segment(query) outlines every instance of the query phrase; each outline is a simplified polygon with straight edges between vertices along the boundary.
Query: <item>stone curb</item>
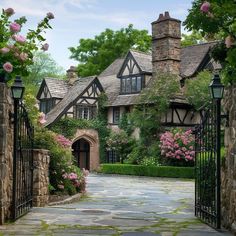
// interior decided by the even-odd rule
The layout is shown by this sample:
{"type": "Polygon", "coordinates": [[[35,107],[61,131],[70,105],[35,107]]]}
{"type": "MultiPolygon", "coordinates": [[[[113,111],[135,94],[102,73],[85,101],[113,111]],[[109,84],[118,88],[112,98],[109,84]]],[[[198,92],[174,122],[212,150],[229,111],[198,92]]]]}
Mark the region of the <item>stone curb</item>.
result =
{"type": "Polygon", "coordinates": [[[48,203],[48,206],[52,206],[56,205],[67,204],[77,201],[83,196],[84,196],[84,193],[78,193],[74,195],[65,199],[60,201],[52,202],[48,203]]]}

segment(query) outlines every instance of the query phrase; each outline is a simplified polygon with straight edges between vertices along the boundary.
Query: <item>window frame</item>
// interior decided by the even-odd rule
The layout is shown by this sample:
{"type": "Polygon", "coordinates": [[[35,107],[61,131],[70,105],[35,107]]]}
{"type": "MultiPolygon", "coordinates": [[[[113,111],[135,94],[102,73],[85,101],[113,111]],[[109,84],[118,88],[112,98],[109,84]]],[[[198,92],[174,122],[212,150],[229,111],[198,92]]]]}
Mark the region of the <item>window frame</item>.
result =
{"type": "Polygon", "coordinates": [[[95,119],[97,112],[97,107],[96,105],[80,104],[76,104],[75,107],[74,118],[77,119],[81,119],[90,120],[95,119]],[[86,119],[85,117],[86,114],[86,119]]]}
{"type": "Polygon", "coordinates": [[[118,125],[120,120],[120,107],[113,107],[112,111],[113,117],[112,123],[118,125]],[[117,115],[116,113],[117,111],[117,115]]]}
{"type": "Polygon", "coordinates": [[[122,76],[120,79],[120,94],[136,94],[141,92],[141,91],[144,87],[144,79],[145,79],[144,75],[140,74],[134,74],[136,75],[132,75],[122,76]],[[133,87],[133,81],[135,81],[134,84],[136,85],[133,87]],[[140,83],[138,83],[138,79],[140,79],[140,83]],[[129,87],[128,87],[127,83],[129,83],[129,87]],[[140,85],[140,88],[137,86],[140,85]],[[127,88],[130,88],[129,91],[127,88]],[[125,90],[124,88],[125,85],[125,90]],[[135,87],[135,89],[132,89],[134,88],[135,87]]]}

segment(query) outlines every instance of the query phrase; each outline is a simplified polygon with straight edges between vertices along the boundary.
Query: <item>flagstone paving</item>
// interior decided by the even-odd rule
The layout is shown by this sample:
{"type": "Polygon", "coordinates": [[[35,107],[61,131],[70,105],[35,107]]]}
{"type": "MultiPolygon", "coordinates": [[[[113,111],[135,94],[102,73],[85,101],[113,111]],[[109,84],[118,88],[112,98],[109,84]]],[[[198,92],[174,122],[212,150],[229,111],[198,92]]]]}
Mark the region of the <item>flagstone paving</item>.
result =
{"type": "Polygon", "coordinates": [[[93,235],[116,236],[153,236],[157,235],[166,236],[205,236],[209,236],[232,235],[225,231],[219,232],[202,223],[194,217],[194,182],[190,180],[189,181],[177,179],[156,178],[142,177],[89,174],[88,181],[87,195],[78,202],[68,204],[39,208],[33,208],[31,212],[21,218],[14,223],[0,226],[0,236],[5,235],[66,235],[89,236],[93,235]]]}

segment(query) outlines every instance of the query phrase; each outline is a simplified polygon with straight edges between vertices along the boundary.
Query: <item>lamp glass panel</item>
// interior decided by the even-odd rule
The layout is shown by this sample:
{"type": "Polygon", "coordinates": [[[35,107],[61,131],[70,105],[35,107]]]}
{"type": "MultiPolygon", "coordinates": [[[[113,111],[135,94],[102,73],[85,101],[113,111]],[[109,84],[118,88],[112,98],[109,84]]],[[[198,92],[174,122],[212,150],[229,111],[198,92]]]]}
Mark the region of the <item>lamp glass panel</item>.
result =
{"type": "Polygon", "coordinates": [[[20,88],[14,87],[16,88],[12,88],[12,92],[13,98],[18,99],[20,99],[22,96],[23,90],[24,89],[20,88]]]}
{"type": "Polygon", "coordinates": [[[223,88],[221,87],[214,87],[213,89],[212,87],[213,97],[214,98],[222,98],[223,96],[223,88]]]}

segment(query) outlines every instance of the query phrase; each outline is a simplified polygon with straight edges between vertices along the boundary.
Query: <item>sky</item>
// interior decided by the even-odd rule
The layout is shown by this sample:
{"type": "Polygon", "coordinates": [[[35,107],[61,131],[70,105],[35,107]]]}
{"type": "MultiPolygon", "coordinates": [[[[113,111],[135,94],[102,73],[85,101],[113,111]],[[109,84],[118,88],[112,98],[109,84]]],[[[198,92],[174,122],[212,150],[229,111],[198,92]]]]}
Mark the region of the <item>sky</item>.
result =
{"type": "MultiPolygon", "coordinates": [[[[72,65],[76,65],[79,63],[69,58],[71,54],[68,48],[78,46],[80,38],[94,38],[95,35],[98,35],[107,28],[114,30],[118,30],[126,27],[130,24],[134,24],[134,28],[141,29],[147,29],[151,35],[151,23],[157,19],[160,13],[164,13],[165,11],[169,11],[171,17],[179,19],[182,21],[186,18],[188,11],[191,7],[191,0],[0,0],[0,6],[4,9],[9,7],[13,8],[16,13],[12,18],[12,20],[21,16],[26,16],[27,22],[23,29],[35,29],[39,21],[45,16],[47,12],[52,12],[56,18],[51,21],[52,30],[48,30],[45,36],[49,45],[49,49],[48,52],[56,62],[66,70],[72,65]]],[[[186,33],[183,28],[182,27],[182,32],[186,33]]]]}

